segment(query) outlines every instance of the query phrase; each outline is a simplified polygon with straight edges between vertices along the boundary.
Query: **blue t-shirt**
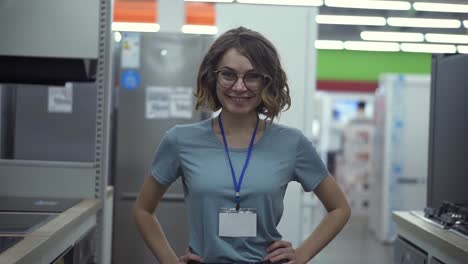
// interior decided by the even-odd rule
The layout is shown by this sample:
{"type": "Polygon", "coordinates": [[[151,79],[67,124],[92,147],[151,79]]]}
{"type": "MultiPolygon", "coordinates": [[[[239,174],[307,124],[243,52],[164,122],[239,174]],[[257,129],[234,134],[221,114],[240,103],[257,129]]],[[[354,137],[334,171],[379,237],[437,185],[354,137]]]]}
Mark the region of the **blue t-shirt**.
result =
{"type": "MultiPolygon", "coordinates": [[[[195,254],[202,256],[206,263],[259,262],[267,255],[266,248],[273,242],[282,238],[277,228],[283,213],[283,201],[287,185],[292,181],[298,181],[305,191],[313,191],[329,173],[311,143],[299,130],[274,123],[268,123],[261,139],[254,145],[250,161],[245,173],[240,192],[241,208],[257,208],[257,236],[244,238],[218,237],[218,214],[220,208],[235,208],[235,192],[228,160],[222,143],[216,137],[212,127],[212,120],[210,119],[195,124],[175,126],[165,134],[156,152],[152,167],[152,174],[159,183],[168,186],[180,176],[182,177],[190,234],[189,246],[195,254]]],[[[230,154],[238,182],[247,154],[247,149],[230,148],[230,154]]]]}

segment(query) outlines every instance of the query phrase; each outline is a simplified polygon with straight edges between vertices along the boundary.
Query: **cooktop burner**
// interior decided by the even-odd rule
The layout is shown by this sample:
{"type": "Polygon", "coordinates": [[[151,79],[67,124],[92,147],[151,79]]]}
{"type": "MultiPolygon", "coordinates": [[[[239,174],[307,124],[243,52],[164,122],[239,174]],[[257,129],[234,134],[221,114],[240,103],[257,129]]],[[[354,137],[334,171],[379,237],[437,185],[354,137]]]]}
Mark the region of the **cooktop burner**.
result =
{"type": "Polygon", "coordinates": [[[446,229],[451,229],[461,233],[466,236],[468,236],[468,205],[458,204],[452,203],[445,200],[442,205],[438,208],[434,209],[429,207],[424,209],[425,217],[435,221],[440,224],[446,229]]]}

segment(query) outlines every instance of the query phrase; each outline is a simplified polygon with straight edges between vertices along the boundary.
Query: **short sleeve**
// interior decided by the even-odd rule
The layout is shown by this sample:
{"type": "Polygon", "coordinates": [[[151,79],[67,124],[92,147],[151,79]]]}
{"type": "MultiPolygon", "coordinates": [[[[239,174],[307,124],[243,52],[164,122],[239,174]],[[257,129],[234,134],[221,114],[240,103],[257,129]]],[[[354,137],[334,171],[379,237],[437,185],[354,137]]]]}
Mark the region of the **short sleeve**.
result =
{"type": "Polygon", "coordinates": [[[320,183],[329,173],[326,167],[320,158],[312,144],[313,143],[309,140],[301,133],[297,148],[295,165],[294,172],[294,179],[302,185],[303,189],[307,192],[313,191],[320,183]]]}
{"type": "Polygon", "coordinates": [[[162,139],[155,153],[154,159],[152,163],[152,176],[160,183],[165,186],[167,186],[174,182],[182,173],[180,165],[179,153],[177,144],[176,129],[175,127],[166,132],[166,133],[162,139]]]}

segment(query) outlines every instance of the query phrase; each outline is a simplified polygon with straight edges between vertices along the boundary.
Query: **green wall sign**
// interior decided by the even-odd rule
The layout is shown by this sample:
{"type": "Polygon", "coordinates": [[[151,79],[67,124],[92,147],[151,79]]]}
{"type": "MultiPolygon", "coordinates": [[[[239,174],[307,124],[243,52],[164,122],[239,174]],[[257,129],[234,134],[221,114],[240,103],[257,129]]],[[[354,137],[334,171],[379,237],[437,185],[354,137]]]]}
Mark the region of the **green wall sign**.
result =
{"type": "Polygon", "coordinates": [[[412,73],[429,74],[431,71],[431,54],[423,53],[389,52],[346,51],[346,50],[339,51],[331,50],[318,50],[317,61],[317,80],[349,80],[376,81],[381,73],[412,73]]]}

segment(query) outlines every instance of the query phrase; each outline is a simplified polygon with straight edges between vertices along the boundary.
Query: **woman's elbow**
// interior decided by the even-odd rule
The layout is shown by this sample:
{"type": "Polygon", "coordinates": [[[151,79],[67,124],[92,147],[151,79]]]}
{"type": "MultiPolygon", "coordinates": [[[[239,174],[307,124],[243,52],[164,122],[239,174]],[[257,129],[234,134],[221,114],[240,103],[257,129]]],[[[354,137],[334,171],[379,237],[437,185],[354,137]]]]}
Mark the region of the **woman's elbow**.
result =
{"type": "Polygon", "coordinates": [[[351,208],[347,202],[346,202],[342,209],[343,215],[343,217],[345,221],[345,224],[350,219],[351,215],[351,208]]]}

